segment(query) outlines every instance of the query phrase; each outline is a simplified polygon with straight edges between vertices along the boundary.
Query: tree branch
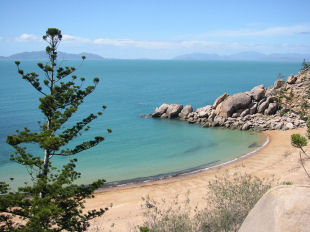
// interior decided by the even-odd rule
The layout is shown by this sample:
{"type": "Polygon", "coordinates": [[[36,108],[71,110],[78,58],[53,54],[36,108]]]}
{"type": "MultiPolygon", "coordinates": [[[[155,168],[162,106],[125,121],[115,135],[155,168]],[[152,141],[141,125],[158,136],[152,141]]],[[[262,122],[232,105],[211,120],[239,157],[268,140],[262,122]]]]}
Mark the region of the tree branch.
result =
{"type": "Polygon", "coordinates": [[[309,174],[304,166],[303,160],[301,156],[301,152],[299,152],[300,158],[300,159],[302,166],[308,177],[310,180],[310,175],[309,174]]]}

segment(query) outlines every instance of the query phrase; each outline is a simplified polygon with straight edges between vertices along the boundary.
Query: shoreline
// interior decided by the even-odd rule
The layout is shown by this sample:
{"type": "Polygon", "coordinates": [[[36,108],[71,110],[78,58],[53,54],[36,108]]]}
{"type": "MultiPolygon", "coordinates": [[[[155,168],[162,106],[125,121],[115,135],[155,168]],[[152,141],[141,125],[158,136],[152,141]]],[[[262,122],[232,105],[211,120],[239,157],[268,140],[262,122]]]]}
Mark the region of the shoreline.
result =
{"type": "MultiPolygon", "coordinates": [[[[254,150],[242,155],[236,157],[231,160],[211,166],[186,172],[186,170],[189,170],[193,168],[191,168],[179,171],[163,174],[159,174],[155,176],[143,177],[132,179],[127,180],[123,180],[124,182],[128,181],[129,182],[125,183],[114,185],[113,184],[109,186],[108,184],[95,191],[95,194],[101,194],[99,193],[104,192],[111,191],[121,189],[125,189],[133,187],[143,187],[144,185],[148,185],[157,184],[157,182],[167,181],[180,178],[189,176],[201,173],[202,172],[206,172],[210,170],[228,165],[253,155],[258,152],[269,144],[270,140],[269,136],[264,133],[264,131],[261,132],[266,138],[265,142],[254,150]],[[141,181],[133,181],[136,179],[141,179],[141,181]],[[151,178],[158,176],[163,176],[162,177],[155,178],[151,178]]],[[[215,161],[207,164],[205,165],[211,165],[219,161],[215,161]]],[[[193,169],[195,168],[194,166],[193,169]]],[[[118,181],[121,182],[123,181],[118,181]]]]}
{"type": "MultiPolygon", "coordinates": [[[[262,132],[269,138],[269,142],[258,150],[222,165],[186,175],[155,181],[150,181],[146,183],[134,184],[106,189],[96,192],[94,199],[88,199],[85,205],[86,210],[97,209],[109,206],[111,202],[113,205],[103,216],[94,220],[89,231],[99,231],[94,228],[103,228],[109,231],[116,231],[118,232],[127,231],[135,226],[142,224],[145,208],[141,199],[143,197],[150,196],[150,198],[160,202],[164,198],[167,203],[171,202],[175,199],[176,195],[183,197],[190,191],[190,195],[191,205],[194,206],[203,204],[203,200],[206,196],[209,181],[213,180],[218,176],[224,175],[228,172],[231,173],[235,172],[246,173],[264,179],[274,179],[276,184],[280,184],[284,182],[291,182],[295,184],[305,184],[309,182],[301,166],[298,161],[299,160],[298,149],[291,146],[290,139],[291,134],[297,133],[306,134],[306,128],[283,131],[266,131],[262,132]]],[[[306,163],[306,167],[310,169],[310,164],[306,163]]],[[[310,145],[307,145],[306,150],[310,150],[310,145]]]]}

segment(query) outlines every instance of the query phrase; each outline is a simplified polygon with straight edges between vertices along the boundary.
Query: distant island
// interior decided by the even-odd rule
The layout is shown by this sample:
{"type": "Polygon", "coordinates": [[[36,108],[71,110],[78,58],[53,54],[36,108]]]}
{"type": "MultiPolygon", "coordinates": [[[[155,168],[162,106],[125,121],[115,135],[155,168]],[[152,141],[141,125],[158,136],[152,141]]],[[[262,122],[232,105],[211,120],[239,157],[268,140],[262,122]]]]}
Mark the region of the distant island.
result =
{"type": "Polygon", "coordinates": [[[302,62],[304,59],[309,60],[310,58],[310,54],[289,53],[279,54],[281,53],[269,54],[268,55],[261,53],[248,51],[250,52],[243,52],[230,55],[220,55],[216,54],[200,53],[191,53],[178,56],[177,56],[172,59],[177,60],[198,60],[205,61],[203,60],[214,61],[291,61],[302,62]]]}
{"type": "MultiPolygon", "coordinates": [[[[205,61],[267,61],[290,62],[302,62],[305,58],[308,62],[310,59],[310,54],[290,53],[286,53],[282,54],[278,53],[270,54],[265,54],[253,51],[244,52],[227,55],[221,55],[210,53],[193,53],[185,54],[174,57],[171,59],[163,59],[166,60],[182,60],[205,61]]],[[[0,56],[0,60],[42,60],[47,59],[46,52],[44,51],[34,51],[30,52],[26,52],[18,53],[8,56],[0,56]]],[[[82,56],[86,56],[88,60],[93,60],[116,59],[114,58],[105,58],[99,55],[85,52],[77,54],[61,52],[58,52],[58,58],[61,60],[80,60],[82,56]]],[[[149,58],[137,58],[136,60],[154,60],[149,58]]]]}
{"type": "MultiPolygon", "coordinates": [[[[48,58],[45,51],[34,51],[30,52],[25,52],[14,54],[10,56],[0,56],[0,60],[41,60],[48,59],[48,58]]],[[[88,60],[103,60],[104,58],[98,55],[90,53],[85,53],[85,52],[77,54],[68,53],[62,52],[58,52],[58,59],[61,60],[81,60],[82,55],[83,56],[86,56],[88,60]]]]}

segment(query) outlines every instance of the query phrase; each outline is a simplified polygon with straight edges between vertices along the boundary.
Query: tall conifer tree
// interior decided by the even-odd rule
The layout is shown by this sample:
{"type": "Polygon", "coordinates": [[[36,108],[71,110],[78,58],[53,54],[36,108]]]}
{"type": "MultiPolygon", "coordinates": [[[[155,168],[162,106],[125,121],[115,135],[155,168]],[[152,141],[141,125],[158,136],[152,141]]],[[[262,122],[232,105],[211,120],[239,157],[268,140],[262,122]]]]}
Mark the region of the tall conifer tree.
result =
{"type": "MultiPolygon", "coordinates": [[[[22,78],[32,85],[41,95],[39,107],[44,116],[44,122],[40,124],[40,131],[31,132],[27,127],[13,135],[7,136],[7,143],[16,150],[11,156],[11,160],[28,168],[32,183],[21,187],[16,191],[11,191],[8,184],[0,181],[0,231],[85,231],[89,225],[89,220],[102,215],[108,208],[85,212],[83,211],[85,199],[92,196],[93,192],[104,184],[104,180],[100,179],[88,185],[77,185],[72,183],[81,176],[75,169],[77,159],[73,159],[60,169],[52,165],[52,160],[59,156],[71,156],[96,146],[104,140],[104,136],[97,136],[72,148],[68,148],[71,141],[89,129],[89,124],[103,113],[100,110],[97,114],[91,113],[81,121],[77,122],[70,127],[67,122],[83,102],[85,98],[94,91],[99,80],[96,76],[93,80],[93,85],[83,87],[84,77],[78,78],[73,74],[76,69],[72,67],[62,67],[57,64],[57,49],[62,37],[61,31],[56,28],[49,28],[43,38],[48,44],[46,51],[49,59],[46,64],[40,63],[36,64],[45,73],[41,79],[36,72],[25,73],[21,68],[19,60],[15,62],[22,78]],[[41,154],[32,154],[27,151],[26,143],[36,143],[42,150],[41,154]]],[[[106,131],[111,134],[111,128],[106,131]]],[[[86,59],[83,55],[82,62],[86,59]]]]}

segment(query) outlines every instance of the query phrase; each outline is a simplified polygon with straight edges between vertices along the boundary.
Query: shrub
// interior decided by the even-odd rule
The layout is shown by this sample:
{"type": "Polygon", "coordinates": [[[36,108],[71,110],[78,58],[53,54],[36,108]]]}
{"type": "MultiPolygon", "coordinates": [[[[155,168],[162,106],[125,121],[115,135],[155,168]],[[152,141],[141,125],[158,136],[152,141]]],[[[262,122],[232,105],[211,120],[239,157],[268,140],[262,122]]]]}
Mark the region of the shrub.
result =
{"type": "Polygon", "coordinates": [[[219,231],[237,231],[241,225],[246,216],[256,203],[271,186],[273,180],[268,180],[262,179],[246,174],[236,173],[230,176],[228,173],[219,177],[209,183],[206,198],[201,200],[208,206],[206,208],[198,210],[198,208],[191,209],[189,206],[189,198],[187,197],[185,201],[180,203],[177,197],[168,208],[165,200],[162,204],[148,198],[143,200],[151,207],[146,210],[143,227],[140,227],[140,231],[161,232],[185,232],[219,231]]]}
{"type": "Polygon", "coordinates": [[[144,205],[147,209],[144,214],[145,220],[143,226],[139,228],[141,232],[161,232],[165,231],[174,232],[188,232],[195,231],[195,227],[190,215],[191,209],[189,205],[190,201],[187,194],[186,201],[180,201],[178,194],[170,204],[163,198],[160,203],[152,199],[148,195],[146,198],[142,198],[145,203],[144,205]]]}

